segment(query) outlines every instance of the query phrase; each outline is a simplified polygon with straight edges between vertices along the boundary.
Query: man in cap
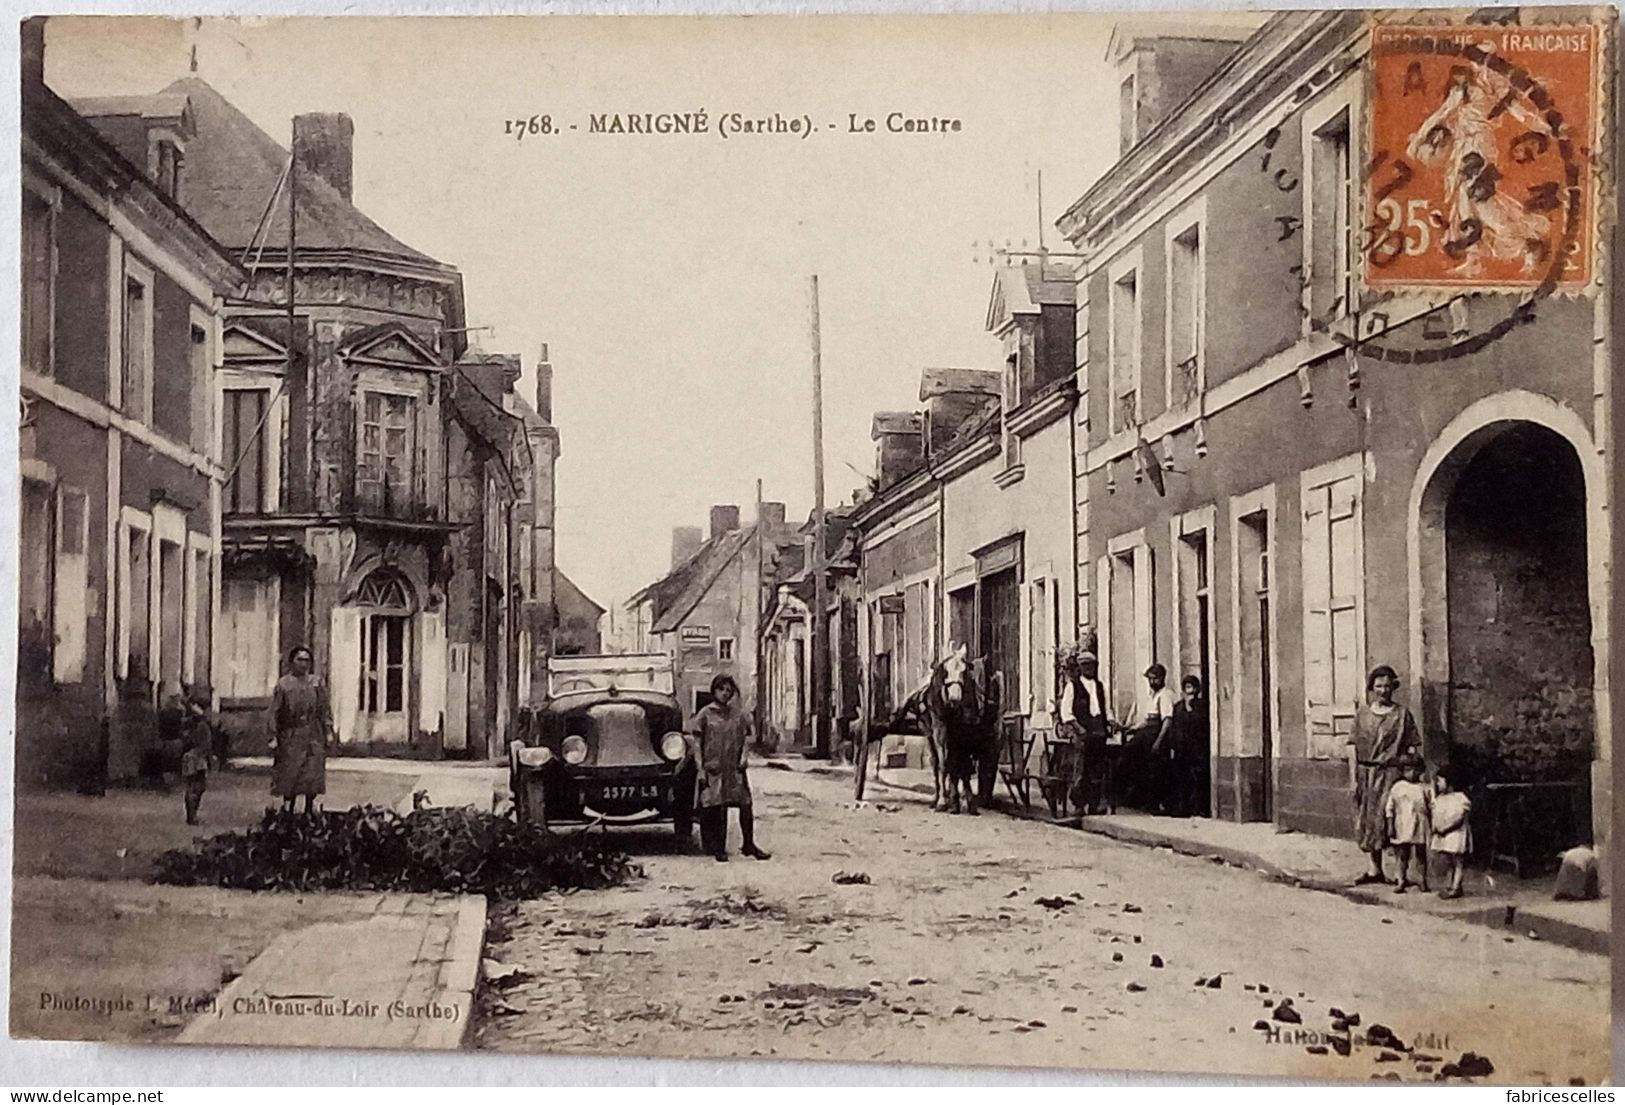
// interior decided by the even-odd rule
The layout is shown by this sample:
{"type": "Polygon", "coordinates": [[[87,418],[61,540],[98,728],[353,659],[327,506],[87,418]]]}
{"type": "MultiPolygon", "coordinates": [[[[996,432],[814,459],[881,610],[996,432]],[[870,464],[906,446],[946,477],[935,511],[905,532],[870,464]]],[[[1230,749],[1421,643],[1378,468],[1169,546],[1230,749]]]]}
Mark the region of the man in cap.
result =
{"type": "Polygon", "coordinates": [[[1166,684],[1166,669],[1161,663],[1152,663],[1144,672],[1148,690],[1135,722],[1129,727],[1132,734],[1124,754],[1133,772],[1137,804],[1155,812],[1164,812],[1168,798],[1168,768],[1173,752],[1172,733],[1175,697],[1166,684]]]}

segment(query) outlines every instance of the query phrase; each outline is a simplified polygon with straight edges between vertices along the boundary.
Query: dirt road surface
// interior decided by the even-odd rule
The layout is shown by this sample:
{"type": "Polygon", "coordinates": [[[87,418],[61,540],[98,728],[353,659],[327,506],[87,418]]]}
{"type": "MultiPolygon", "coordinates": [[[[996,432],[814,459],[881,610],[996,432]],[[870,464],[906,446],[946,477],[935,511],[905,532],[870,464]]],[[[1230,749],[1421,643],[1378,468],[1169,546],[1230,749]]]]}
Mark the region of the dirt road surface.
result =
{"type": "Polygon", "coordinates": [[[1265,880],[1253,872],[995,814],[971,817],[936,814],[912,797],[886,795],[854,805],[848,782],[806,774],[752,769],[761,844],[774,854],[769,862],[678,853],[667,829],[625,834],[649,876],[628,888],[536,900],[497,910],[486,953],[499,980],[486,986],[475,1044],[494,1050],[704,1057],[748,1057],[1259,1074],[1354,1081],[1382,1078],[1429,1082],[1468,1051],[1489,1058],[1495,1070],[1483,1082],[1596,1085],[1608,1076],[1607,959],[1480,926],[1366,905],[1265,880]],[[1359,1026],[1333,1034],[1332,1009],[1360,1016],[1359,1026]],[[1379,1045],[1379,1025],[1411,1050],[1379,1045]],[[839,872],[868,879],[837,884],[839,872]]]}

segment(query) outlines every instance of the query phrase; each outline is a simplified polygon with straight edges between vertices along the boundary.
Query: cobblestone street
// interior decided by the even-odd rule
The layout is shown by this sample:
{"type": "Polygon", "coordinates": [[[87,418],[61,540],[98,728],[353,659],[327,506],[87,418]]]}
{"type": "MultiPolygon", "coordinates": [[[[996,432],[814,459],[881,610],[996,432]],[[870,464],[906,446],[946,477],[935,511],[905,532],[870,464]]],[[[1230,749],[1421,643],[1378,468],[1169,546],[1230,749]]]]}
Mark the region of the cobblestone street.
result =
{"type": "Polygon", "coordinates": [[[619,890],[542,899],[495,911],[485,954],[505,978],[487,986],[474,1040],[487,1049],[712,1057],[747,1055],[839,1060],[1251,1073],[1364,1081],[1374,1077],[1427,1081],[1468,1050],[1491,1058],[1497,1083],[1596,1083],[1607,1075],[1607,959],[1486,927],[1298,889],[1208,861],[990,814],[973,819],[934,814],[918,799],[890,794],[854,807],[849,780],[753,769],[761,841],[774,855],[768,863],[674,853],[668,829],[623,834],[645,863],[648,879],[619,890]],[[1349,1058],[1326,1040],[1334,1008],[1362,1017],[1349,1058]],[[1361,1041],[1389,1028],[1411,1052],[1361,1041]],[[1274,1018],[1288,1000],[1302,1024],[1274,1018]],[[841,871],[869,881],[833,883],[841,871]]]}

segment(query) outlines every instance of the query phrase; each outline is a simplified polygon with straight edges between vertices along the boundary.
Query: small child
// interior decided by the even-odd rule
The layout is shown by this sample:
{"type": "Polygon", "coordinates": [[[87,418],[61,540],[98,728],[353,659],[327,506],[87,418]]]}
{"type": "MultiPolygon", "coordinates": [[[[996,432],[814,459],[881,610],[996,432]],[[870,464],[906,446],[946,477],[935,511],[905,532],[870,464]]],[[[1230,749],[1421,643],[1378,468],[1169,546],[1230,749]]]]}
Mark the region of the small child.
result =
{"type": "Polygon", "coordinates": [[[186,700],[182,730],[183,750],[181,763],[186,819],[188,825],[199,825],[198,811],[207,783],[207,774],[214,748],[214,728],[208,715],[208,699],[195,690],[186,700]]]}
{"type": "Polygon", "coordinates": [[[1446,775],[1438,774],[1434,780],[1435,795],[1432,802],[1431,826],[1432,832],[1431,849],[1445,856],[1448,864],[1450,881],[1448,886],[1440,890],[1439,897],[1446,899],[1460,898],[1463,894],[1462,886],[1465,857],[1473,848],[1469,821],[1471,805],[1466,794],[1452,790],[1446,775]]]}
{"type": "Polygon", "coordinates": [[[1402,778],[1390,788],[1385,809],[1389,841],[1397,853],[1399,871],[1394,893],[1404,893],[1411,884],[1408,880],[1413,859],[1421,877],[1416,884],[1425,892],[1428,888],[1427,865],[1427,843],[1430,830],[1431,792],[1419,781],[1423,764],[1416,758],[1410,757],[1401,763],[1402,778]]]}

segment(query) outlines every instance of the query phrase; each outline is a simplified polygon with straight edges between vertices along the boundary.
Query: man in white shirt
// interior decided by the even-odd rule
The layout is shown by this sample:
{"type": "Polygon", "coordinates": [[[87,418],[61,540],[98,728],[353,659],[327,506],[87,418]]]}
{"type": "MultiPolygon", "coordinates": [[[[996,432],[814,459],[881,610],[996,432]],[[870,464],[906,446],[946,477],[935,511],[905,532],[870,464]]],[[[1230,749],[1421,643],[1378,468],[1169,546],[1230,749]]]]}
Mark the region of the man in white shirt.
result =
{"type": "Polygon", "coordinates": [[[1135,719],[1126,727],[1131,731],[1126,754],[1135,792],[1134,804],[1153,812],[1159,812],[1166,807],[1168,798],[1168,764],[1173,752],[1171,737],[1175,697],[1166,684],[1166,669],[1161,663],[1152,663],[1144,673],[1148,689],[1137,705],[1135,719]]]}

